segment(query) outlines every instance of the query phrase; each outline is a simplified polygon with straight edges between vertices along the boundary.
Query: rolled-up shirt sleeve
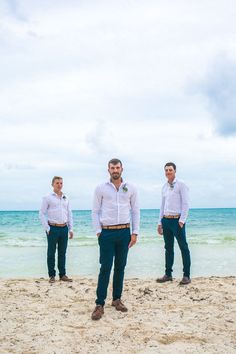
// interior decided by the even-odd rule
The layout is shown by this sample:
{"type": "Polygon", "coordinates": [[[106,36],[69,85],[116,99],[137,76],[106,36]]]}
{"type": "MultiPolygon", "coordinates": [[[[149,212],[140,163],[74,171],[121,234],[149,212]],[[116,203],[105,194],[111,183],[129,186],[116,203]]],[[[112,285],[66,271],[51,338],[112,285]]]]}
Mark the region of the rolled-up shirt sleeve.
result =
{"type": "Polygon", "coordinates": [[[96,234],[101,233],[102,229],[102,226],[100,221],[100,217],[102,202],[102,198],[101,187],[99,186],[97,186],[94,192],[93,204],[92,213],[92,218],[93,226],[96,232],[96,234]]]}
{"type": "Polygon", "coordinates": [[[138,235],[139,233],[140,218],[140,214],[139,199],[137,191],[135,187],[134,190],[131,196],[130,201],[131,209],[132,233],[138,235]]]}
{"type": "Polygon", "coordinates": [[[73,232],[73,216],[70,204],[68,201],[68,229],[70,233],[70,231],[73,232]]]}
{"type": "Polygon", "coordinates": [[[39,218],[43,227],[44,228],[46,232],[48,232],[50,231],[50,227],[48,223],[47,214],[48,209],[49,205],[48,202],[47,197],[43,197],[42,203],[41,206],[39,213],[39,218]]]}
{"type": "Polygon", "coordinates": [[[189,190],[187,186],[183,183],[181,183],[180,193],[181,197],[181,202],[182,200],[181,207],[181,213],[180,217],[179,222],[185,223],[188,216],[189,208],[189,190]]]}

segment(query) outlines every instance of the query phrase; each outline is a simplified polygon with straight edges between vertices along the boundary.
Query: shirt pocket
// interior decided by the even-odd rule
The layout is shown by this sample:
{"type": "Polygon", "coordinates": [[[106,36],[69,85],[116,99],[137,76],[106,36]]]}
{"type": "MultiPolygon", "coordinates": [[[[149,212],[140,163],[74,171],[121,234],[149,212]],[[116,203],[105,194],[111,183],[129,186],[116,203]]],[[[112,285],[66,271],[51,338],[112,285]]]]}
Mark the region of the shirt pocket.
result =
{"type": "Polygon", "coordinates": [[[51,201],[53,202],[50,202],[49,207],[51,210],[55,210],[58,209],[59,205],[59,203],[55,201],[51,201]]]}
{"type": "Polygon", "coordinates": [[[68,206],[68,202],[69,204],[68,200],[62,200],[62,206],[66,209],[68,206]]]}
{"type": "Polygon", "coordinates": [[[128,191],[126,191],[126,192],[122,190],[119,194],[119,200],[120,204],[126,205],[130,204],[131,193],[128,191]]]}
{"type": "Polygon", "coordinates": [[[174,190],[172,191],[175,196],[178,195],[179,197],[180,193],[180,190],[178,186],[176,186],[172,189],[174,190]]]}

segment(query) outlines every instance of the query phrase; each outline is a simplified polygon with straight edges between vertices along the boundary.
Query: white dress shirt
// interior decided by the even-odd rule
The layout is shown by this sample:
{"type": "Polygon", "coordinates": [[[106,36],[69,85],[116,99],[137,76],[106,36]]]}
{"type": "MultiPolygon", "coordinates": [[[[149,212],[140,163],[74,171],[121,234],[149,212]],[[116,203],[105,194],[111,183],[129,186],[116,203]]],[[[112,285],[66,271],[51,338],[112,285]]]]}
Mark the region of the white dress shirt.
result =
{"type": "Polygon", "coordinates": [[[109,226],[114,225],[125,224],[130,223],[130,216],[132,220],[132,233],[138,234],[139,232],[140,212],[138,200],[137,192],[136,188],[132,185],[128,183],[122,182],[118,190],[112,182],[109,181],[105,183],[100,185],[95,189],[92,213],[93,224],[96,231],[96,233],[100,233],[103,226],[109,226]]]}
{"type": "Polygon", "coordinates": [[[73,231],[73,222],[72,213],[68,199],[63,193],[61,197],[57,195],[57,194],[53,192],[47,196],[43,197],[41,208],[39,212],[39,217],[42,224],[44,228],[48,233],[50,229],[49,222],[53,224],[62,224],[66,223],[68,226],[69,231],[73,231]]]}
{"type": "Polygon", "coordinates": [[[164,215],[173,215],[180,214],[179,222],[185,223],[188,215],[189,207],[189,190],[185,183],[175,178],[172,184],[169,184],[167,181],[164,185],[162,189],[162,200],[161,205],[158,225],[161,225],[161,220],[164,215]]]}

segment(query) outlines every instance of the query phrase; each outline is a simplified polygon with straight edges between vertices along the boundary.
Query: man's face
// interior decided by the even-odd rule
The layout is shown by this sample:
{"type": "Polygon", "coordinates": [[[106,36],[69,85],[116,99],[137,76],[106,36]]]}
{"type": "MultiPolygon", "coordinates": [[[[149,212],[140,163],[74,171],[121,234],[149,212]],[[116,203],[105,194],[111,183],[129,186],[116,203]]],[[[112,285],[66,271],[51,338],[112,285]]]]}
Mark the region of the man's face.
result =
{"type": "Polygon", "coordinates": [[[115,165],[111,164],[109,164],[109,166],[108,171],[112,179],[117,180],[121,177],[123,170],[123,169],[120,163],[119,163],[115,165]]]}
{"type": "Polygon", "coordinates": [[[52,187],[53,185],[54,192],[58,193],[59,192],[62,190],[63,184],[63,180],[61,179],[56,179],[53,184],[52,187]]]}
{"type": "Polygon", "coordinates": [[[168,180],[174,180],[176,171],[174,170],[173,166],[166,166],[165,169],[165,174],[168,180]]]}

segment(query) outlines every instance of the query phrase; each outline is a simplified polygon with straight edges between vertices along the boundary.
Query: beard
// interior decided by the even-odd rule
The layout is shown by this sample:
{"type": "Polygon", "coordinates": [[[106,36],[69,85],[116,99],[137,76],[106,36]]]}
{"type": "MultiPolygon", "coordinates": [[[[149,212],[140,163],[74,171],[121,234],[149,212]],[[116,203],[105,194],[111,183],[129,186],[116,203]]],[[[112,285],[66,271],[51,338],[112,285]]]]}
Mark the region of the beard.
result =
{"type": "Polygon", "coordinates": [[[121,176],[121,174],[119,173],[112,173],[111,176],[114,180],[118,180],[121,176]]]}

